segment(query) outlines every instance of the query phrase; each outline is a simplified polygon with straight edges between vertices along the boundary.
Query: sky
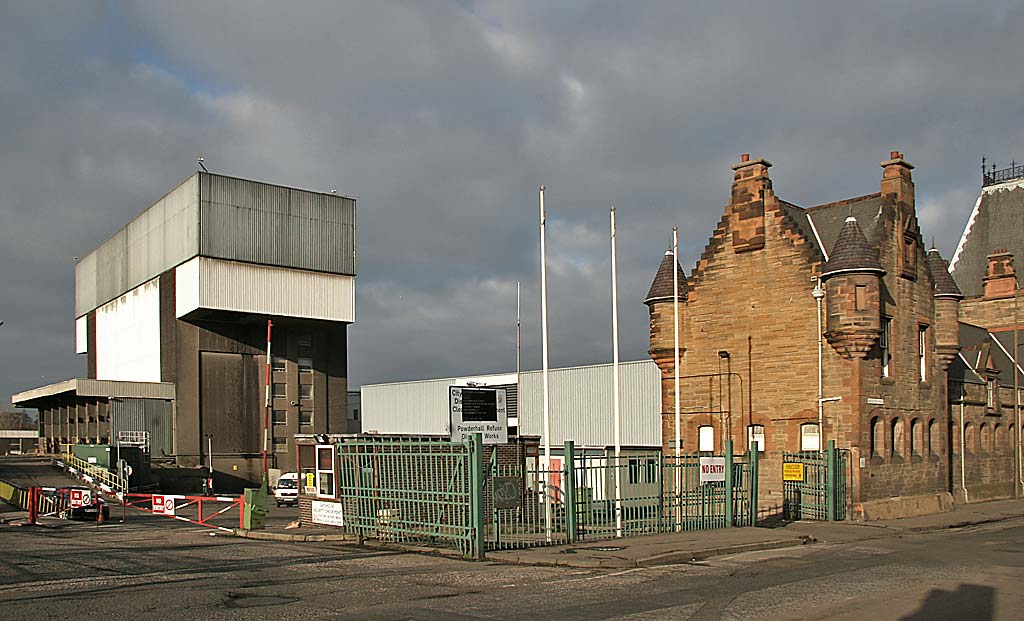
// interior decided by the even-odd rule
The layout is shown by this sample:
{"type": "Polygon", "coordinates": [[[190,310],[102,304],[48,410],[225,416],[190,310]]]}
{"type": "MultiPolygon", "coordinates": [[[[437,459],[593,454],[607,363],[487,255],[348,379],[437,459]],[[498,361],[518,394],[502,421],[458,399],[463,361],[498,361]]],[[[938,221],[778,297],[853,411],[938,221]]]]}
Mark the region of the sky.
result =
{"type": "Polygon", "coordinates": [[[54,2],[25,0],[0,4],[0,322],[0,395],[85,374],[85,360],[74,353],[73,264],[195,170],[197,154],[213,172],[357,197],[357,321],[348,329],[351,385],[515,370],[516,283],[521,283],[523,368],[541,367],[540,274],[537,187],[546,185],[550,355],[552,367],[607,362],[612,359],[609,207],[616,207],[621,359],[646,358],[649,316],[642,300],[678,225],[682,268],[690,273],[729,200],[731,165],[744,153],[769,159],[776,194],[806,207],[878,191],[881,162],[898,149],[913,163],[921,231],[949,259],[979,192],[981,156],[1002,165],[1024,157],[1024,4],[1006,1],[846,2],[442,2],[54,2]]]}

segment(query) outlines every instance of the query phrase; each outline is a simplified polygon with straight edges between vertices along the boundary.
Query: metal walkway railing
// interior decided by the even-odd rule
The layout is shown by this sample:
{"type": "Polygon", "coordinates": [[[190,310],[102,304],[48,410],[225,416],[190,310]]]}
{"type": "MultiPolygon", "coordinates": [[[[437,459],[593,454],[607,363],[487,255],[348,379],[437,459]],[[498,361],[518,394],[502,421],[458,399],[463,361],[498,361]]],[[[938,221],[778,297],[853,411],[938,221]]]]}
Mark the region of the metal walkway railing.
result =
{"type": "Polygon", "coordinates": [[[77,457],[73,453],[69,452],[62,456],[65,468],[72,472],[77,474],[86,481],[97,485],[109,493],[121,495],[127,492],[127,480],[101,466],[89,463],[77,457]]]}

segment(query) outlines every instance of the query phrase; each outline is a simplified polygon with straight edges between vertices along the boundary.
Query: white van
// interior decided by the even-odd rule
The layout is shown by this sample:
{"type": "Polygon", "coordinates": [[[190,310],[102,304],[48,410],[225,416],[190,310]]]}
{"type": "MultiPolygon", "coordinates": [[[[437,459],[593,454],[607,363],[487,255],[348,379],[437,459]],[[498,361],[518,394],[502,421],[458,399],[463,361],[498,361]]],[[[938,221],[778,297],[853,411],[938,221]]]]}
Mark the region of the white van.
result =
{"type": "Polygon", "coordinates": [[[278,507],[286,505],[294,506],[298,504],[298,473],[294,472],[289,472],[281,475],[277,482],[274,492],[274,497],[278,507]]]}

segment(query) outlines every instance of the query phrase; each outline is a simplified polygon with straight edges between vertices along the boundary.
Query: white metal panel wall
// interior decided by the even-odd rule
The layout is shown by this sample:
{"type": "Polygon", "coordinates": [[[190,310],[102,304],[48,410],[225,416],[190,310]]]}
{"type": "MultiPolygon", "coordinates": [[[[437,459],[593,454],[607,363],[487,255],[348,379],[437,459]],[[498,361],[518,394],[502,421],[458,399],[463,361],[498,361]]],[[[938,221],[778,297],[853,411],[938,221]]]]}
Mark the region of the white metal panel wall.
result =
{"type": "MultiPolygon", "coordinates": [[[[610,364],[550,370],[551,396],[552,445],[560,445],[570,438],[579,446],[605,447],[614,444],[612,392],[613,370],[610,364]]],[[[446,434],[448,430],[448,386],[466,383],[466,378],[447,378],[431,380],[362,386],[363,430],[391,434],[446,434]]],[[[652,360],[621,363],[621,396],[622,442],[628,446],[661,446],[661,420],[660,373],[652,360]]],[[[522,372],[519,402],[519,435],[543,435],[542,371],[522,372]]],[[[508,380],[507,374],[471,378],[483,384],[493,377],[495,382],[508,380]]]]}
{"type": "Polygon", "coordinates": [[[195,255],[199,252],[199,222],[198,175],[193,175],[135,218],[76,265],[76,315],[80,316],[142,284],[195,255]]]}
{"type": "MultiPolygon", "coordinates": [[[[550,405],[552,444],[561,444],[566,440],[572,440],[579,446],[608,446],[614,443],[613,414],[613,371],[611,364],[550,370],[550,405]]],[[[660,373],[652,360],[620,363],[622,444],[636,446],[661,446],[661,404],[660,373]]],[[[543,435],[543,380],[541,371],[531,371],[522,374],[520,405],[520,435],[543,435]]]]}
{"type": "Polygon", "coordinates": [[[96,379],[147,382],[160,382],[160,358],[159,279],[153,279],[97,309],[96,314],[96,379]]]}
{"type": "Polygon", "coordinates": [[[76,353],[79,354],[88,353],[87,316],[77,317],[75,324],[75,329],[76,353]]]}
{"type": "Polygon", "coordinates": [[[351,276],[274,267],[198,257],[176,270],[176,290],[180,296],[176,302],[176,316],[180,317],[198,308],[301,318],[348,322],[355,322],[355,278],[351,276]]]}

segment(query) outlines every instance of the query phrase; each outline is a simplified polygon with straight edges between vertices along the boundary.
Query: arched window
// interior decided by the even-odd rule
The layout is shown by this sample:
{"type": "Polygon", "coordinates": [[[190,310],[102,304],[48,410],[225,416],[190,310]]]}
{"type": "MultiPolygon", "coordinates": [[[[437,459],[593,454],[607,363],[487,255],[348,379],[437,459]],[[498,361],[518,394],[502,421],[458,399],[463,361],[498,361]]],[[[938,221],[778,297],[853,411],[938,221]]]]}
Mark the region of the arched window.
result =
{"type": "Polygon", "coordinates": [[[964,450],[966,454],[973,454],[976,450],[975,441],[976,443],[974,426],[969,422],[964,425],[962,433],[964,438],[964,450]]]}
{"type": "Polygon", "coordinates": [[[979,453],[984,454],[990,453],[991,445],[991,426],[983,422],[980,426],[980,442],[979,453]]]}
{"type": "Polygon", "coordinates": [[[939,455],[939,447],[940,449],[938,434],[938,426],[935,419],[931,419],[928,424],[927,435],[927,451],[930,456],[935,456],[939,455]]]}
{"type": "Polygon", "coordinates": [[[895,458],[902,457],[904,453],[905,442],[903,422],[898,418],[893,418],[891,426],[892,432],[890,438],[891,442],[890,447],[890,455],[895,458]]]}
{"type": "Polygon", "coordinates": [[[765,452],[765,429],[763,425],[750,425],[748,428],[748,445],[751,451],[756,450],[759,452],[765,452]]]}
{"type": "Polygon", "coordinates": [[[816,451],[821,450],[820,435],[819,429],[817,423],[805,423],[801,425],[800,434],[801,442],[800,451],[816,451]]]}
{"type": "Polygon", "coordinates": [[[920,420],[916,418],[911,420],[910,449],[910,454],[914,457],[921,457],[924,446],[924,433],[923,426],[920,420]]]}
{"type": "Polygon", "coordinates": [[[870,441],[871,457],[882,457],[882,448],[884,445],[884,435],[883,426],[880,417],[874,417],[871,421],[871,443],[870,441]]]}
{"type": "Polygon", "coordinates": [[[993,448],[993,453],[1002,453],[1005,449],[1005,445],[1004,428],[1000,423],[996,423],[994,427],[993,448]]]}
{"type": "Polygon", "coordinates": [[[698,432],[698,450],[702,452],[713,452],[715,449],[715,440],[713,427],[709,425],[699,427],[698,432]]]}

